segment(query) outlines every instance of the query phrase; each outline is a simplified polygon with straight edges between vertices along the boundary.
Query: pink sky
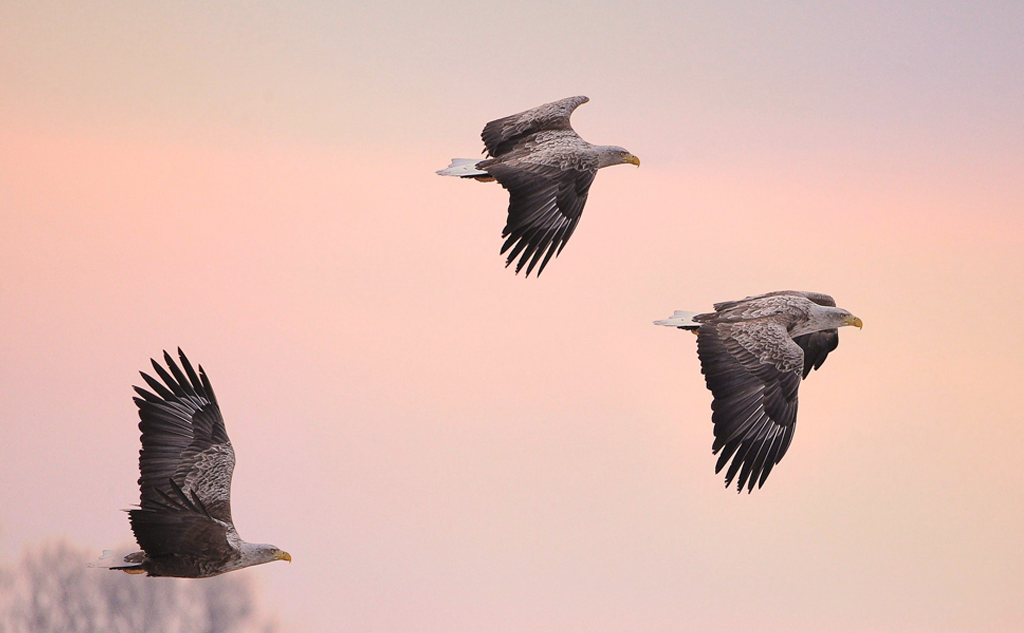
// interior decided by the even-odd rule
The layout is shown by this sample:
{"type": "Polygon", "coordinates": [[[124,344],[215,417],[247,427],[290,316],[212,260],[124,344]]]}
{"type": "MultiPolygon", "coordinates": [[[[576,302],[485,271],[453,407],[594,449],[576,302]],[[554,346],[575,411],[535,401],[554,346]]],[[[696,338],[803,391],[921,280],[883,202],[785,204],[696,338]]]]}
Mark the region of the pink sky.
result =
{"type": "Polygon", "coordinates": [[[122,509],[137,500],[137,420],[130,389],[151,357],[179,345],[212,376],[238,457],[232,506],[242,537],[287,548],[296,562],[238,572],[259,576],[269,606],[296,631],[671,631],[754,626],[763,631],[1014,631],[1022,628],[1024,419],[1016,399],[1024,373],[1024,336],[1015,321],[1024,308],[1024,92],[1020,80],[1024,16],[1014,3],[936,4],[930,10],[881,3],[843,11],[796,3],[778,11],[721,9],[713,3],[459,5],[396,4],[365,6],[142,9],[125,3],[53,10],[30,4],[0,8],[0,180],[0,554],[10,560],[27,544],[61,534],[99,551],[132,538],[122,509]],[[761,491],[737,497],[712,470],[710,409],[691,336],[649,324],[677,309],[707,309],[713,302],[784,287],[825,291],[864,320],[801,390],[800,424],[792,448],[761,491]],[[498,254],[506,197],[499,187],[436,177],[451,156],[476,156],[483,122],[542,102],[581,92],[593,98],[573,119],[585,139],[627,146],[644,164],[602,171],[572,242],[539,279],[515,277],[498,254]]]}

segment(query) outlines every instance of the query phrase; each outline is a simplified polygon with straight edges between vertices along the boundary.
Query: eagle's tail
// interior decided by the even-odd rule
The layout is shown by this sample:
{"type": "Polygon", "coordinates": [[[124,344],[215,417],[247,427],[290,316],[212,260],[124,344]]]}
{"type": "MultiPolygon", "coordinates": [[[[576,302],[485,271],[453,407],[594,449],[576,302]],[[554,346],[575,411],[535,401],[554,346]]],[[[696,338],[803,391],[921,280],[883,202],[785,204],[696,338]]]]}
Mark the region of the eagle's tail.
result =
{"type": "Polygon", "coordinates": [[[120,570],[132,574],[142,573],[145,571],[142,564],[145,558],[144,552],[137,551],[123,550],[118,551],[112,550],[105,550],[99,560],[95,562],[86,564],[88,567],[115,570],[120,570]]]}
{"type": "Polygon", "coordinates": [[[678,310],[668,319],[655,321],[653,324],[693,331],[699,329],[700,323],[694,322],[693,317],[698,313],[678,310]]]}
{"type": "Polygon", "coordinates": [[[493,180],[493,177],[487,172],[479,169],[475,166],[482,161],[479,159],[452,159],[451,165],[445,169],[435,172],[440,175],[453,176],[463,178],[473,178],[481,180],[493,180]]]}

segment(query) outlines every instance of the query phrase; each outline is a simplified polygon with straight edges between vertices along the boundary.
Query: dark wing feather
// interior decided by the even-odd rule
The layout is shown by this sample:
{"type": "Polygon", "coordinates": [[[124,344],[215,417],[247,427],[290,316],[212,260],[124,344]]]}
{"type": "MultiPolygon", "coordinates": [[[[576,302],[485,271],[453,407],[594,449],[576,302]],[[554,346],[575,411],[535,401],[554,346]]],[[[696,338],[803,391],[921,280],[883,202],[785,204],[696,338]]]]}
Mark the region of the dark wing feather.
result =
{"type": "Polygon", "coordinates": [[[804,364],[802,377],[807,378],[812,369],[816,370],[820,368],[829,354],[837,348],[839,343],[839,334],[838,329],[829,329],[799,336],[792,340],[804,351],[804,364]]]}
{"type": "Polygon", "coordinates": [[[151,499],[146,507],[129,511],[131,525],[139,545],[152,560],[173,556],[177,565],[195,566],[195,569],[177,570],[179,575],[203,575],[201,567],[214,567],[229,560],[236,555],[236,551],[227,540],[228,526],[212,517],[197,495],[190,496],[171,480],[169,493],[161,489],[155,490],[159,500],[151,499]]]}
{"type": "MultiPolygon", "coordinates": [[[[837,328],[815,332],[797,337],[793,341],[804,350],[804,359],[803,378],[807,378],[812,369],[817,370],[822,366],[829,353],[835,350],[839,343],[839,333],[837,328]]],[[[827,294],[811,292],[803,292],[802,295],[817,304],[828,307],[836,307],[836,301],[827,294]]]]}
{"type": "Polygon", "coordinates": [[[140,507],[142,511],[161,514],[176,512],[177,506],[167,504],[168,497],[173,498],[176,487],[202,507],[209,518],[231,525],[230,486],[234,463],[234,455],[214,393],[205,373],[200,366],[198,375],[179,348],[181,369],[165,351],[166,370],[154,360],[153,367],[160,381],[142,372],[143,378],[152,391],[136,387],[142,446],[140,453],[140,507]]]}
{"type": "Polygon", "coordinates": [[[584,96],[576,96],[545,104],[532,109],[489,122],[484,128],[481,135],[487,155],[494,157],[500,156],[513,149],[520,140],[537,132],[559,130],[571,130],[570,117],[573,111],[580,105],[590,100],[584,96]]]}
{"type": "Polygon", "coordinates": [[[596,175],[596,170],[563,169],[550,165],[492,162],[481,164],[510,194],[507,223],[501,236],[506,239],[501,251],[502,255],[508,251],[506,267],[519,257],[516,267],[517,274],[525,265],[527,277],[539,262],[538,276],[553,256],[560,253],[577,226],[591,186],[596,175]]]}
{"type": "Polygon", "coordinates": [[[797,393],[801,377],[802,351],[791,341],[783,325],[763,322],[731,323],[704,323],[698,331],[698,352],[707,386],[713,395],[714,453],[720,453],[715,472],[719,472],[732,460],[725,477],[727,487],[738,475],[737,486],[740,491],[746,484],[748,492],[764,483],[774,465],[782,459],[790,444],[795,427],[798,400],[797,393]],[[770,358],[764,358],[764,349],[772,349],[770,358]]]}

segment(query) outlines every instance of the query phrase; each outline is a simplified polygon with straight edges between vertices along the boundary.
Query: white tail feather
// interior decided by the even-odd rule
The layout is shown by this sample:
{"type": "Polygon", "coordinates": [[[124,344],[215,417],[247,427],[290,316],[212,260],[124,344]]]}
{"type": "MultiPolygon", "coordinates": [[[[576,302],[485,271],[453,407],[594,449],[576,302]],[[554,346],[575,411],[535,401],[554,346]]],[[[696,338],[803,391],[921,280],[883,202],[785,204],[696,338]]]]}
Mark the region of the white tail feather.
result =
{"type": "Polygon", "coordinates": [[[97,562],[87,563],[87,567],[108,569],[118,567],[133,565],[135,564],[124,559],[135,550],[125,549],[120,550],[104,550],[102,555],[97,562]]]}
{"type": "Polygon", "coordinates": [[[451,165],[447,168],[436,172],[436,174],[459,177],[466,177],[489,176],[487,172],[476,168],[477,163],[482,161],[479,159],[457,159],[452,159],[451,165]]]}
{"type": "Polygon", "coordinates": [[[701,325],[692,319],[697,313],[693,312],[676,310],[669,319],[655,321],[654,324],[691,330],[698,329],[701,325]]]}

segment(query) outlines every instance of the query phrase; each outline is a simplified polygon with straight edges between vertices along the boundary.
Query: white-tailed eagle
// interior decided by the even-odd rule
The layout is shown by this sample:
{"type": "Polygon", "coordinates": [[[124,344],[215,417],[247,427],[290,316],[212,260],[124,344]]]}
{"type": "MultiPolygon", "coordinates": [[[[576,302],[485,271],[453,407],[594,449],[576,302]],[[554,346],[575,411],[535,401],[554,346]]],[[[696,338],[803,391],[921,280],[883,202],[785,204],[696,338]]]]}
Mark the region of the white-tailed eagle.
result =
{"type": "Polygon", "coordinates": [[[626,163],[639,166],[640,160],[622,147],[593,145],[583,140],[571,127],[570,116],[578,106],[590,100],[584,96],[576,96],[545,104],[526,111],[489,122],[482,133],[487,159],[453,159],[451,166],[436,173],[487,182],[497,180],[510,194],[507,223],[501,236],[506,239],[500,253],[507,253],[506,267],[517,259],[516,273],[526,266],[526,277],[537,266],[538,277],[553,255],[559,254],[575,230],[597,171],[604,167],[626,163]]]}
{"type": "Polygon", "coordinates": [[[714,312],[701,314],[678,311],[670,318],[655,324],[693,331],[697,337],[697,350],[707,387],[713,394],[714,454],[721,452],[716,465],[716,474],[732,460],[725,477],[727,487],[737,478],[737,489],[761,487],[773,468],[784,456],[792,440],[796,421],[799,385],[812,369],[819,369],[830,352],[838,347],[838,328],[847,325],[862,327],[862,320],[837,306],[831,296],[813,292],[780,291],[717,304],[714,312]]]}
{"type": "Polygon", "coordinates": [[[180,368],[165,351],[166,370],[153,359],[153,368],[160,381],[142,372],[142,377],[151,390],[135,387],[138,396],[134,400],[139,410],[142,447],[139,460],[141,501],[139,507],[128,511],[132,529],[141,550],[122,556],[107,551],[104,563],[95,565],[134,574],[146,573],[150,576],[202,578],[277,560],[291,561],[290,555],[273,545],[249,543],[240,538],[232,521],[230,506],[230,489],[235,457],[217,401],[208,378],[200,365],[198,375],[179,348],[180,368]]]}

